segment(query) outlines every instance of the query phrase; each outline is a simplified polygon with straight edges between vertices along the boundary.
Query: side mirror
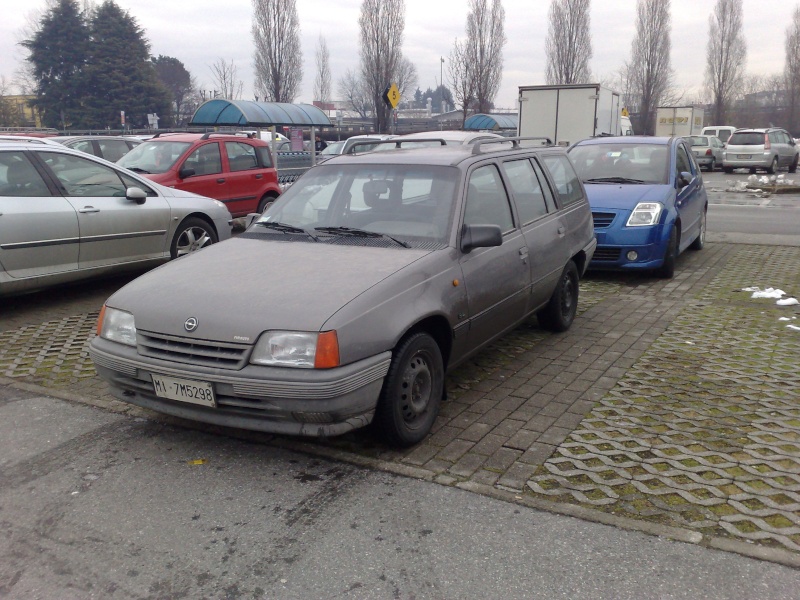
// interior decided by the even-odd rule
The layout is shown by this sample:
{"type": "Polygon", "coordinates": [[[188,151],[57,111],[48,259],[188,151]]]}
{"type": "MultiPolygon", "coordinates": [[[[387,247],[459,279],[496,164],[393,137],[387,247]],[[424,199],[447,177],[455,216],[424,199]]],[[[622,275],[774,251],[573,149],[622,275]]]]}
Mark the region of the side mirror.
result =
{"type": "Polygon", "coordinates": [[[678,179],[678,187],[681,188],[685,187],[689,185],[693,177],[690,172],[681,172],[678,179]]]}
{"type": "Polygon", "coordinates": [[[502,231],[498,225],[472,225],[464,224],[462,228],[461,245],[461,250],[466,253],[475,248],[502,246],[502,237],[502,231]]]}
{"type": "Polygon", "coordinates": [[[185,167],[180,169],[178,174],[179,178],[184,179],[195,175],[196,173],[195,169],[185,167]]]}
{"type": "Polygon", "coordinates": [[[133,201],[137,204],[140,205],[144,204],[147,198],[147,195],[145,191],[138,187],[133,186],[126,189],[126,199],[133,201]]]}

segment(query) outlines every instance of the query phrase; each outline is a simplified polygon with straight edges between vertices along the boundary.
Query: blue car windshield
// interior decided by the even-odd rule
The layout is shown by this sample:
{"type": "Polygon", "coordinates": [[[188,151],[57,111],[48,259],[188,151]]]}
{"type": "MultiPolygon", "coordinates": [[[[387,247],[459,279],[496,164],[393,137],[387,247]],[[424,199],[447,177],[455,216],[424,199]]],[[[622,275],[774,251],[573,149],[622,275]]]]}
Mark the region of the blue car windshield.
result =
{"type": "Polygon", "coordinates": [[[600,183],[667,184],[669,149],[668,145],[622,143],[618,144],[598,143],[594,144],[577,145],[570,149],[569,154],[583,183],[600,183]]]}
{"type": "Polygon", "coordinates": [[[391,236],[412,244],[444,244],[448,242],[455,202],[455,194],[460,172],[455,167],[402,164],[338,164],[334,165],[324,164],[311,169],[289,188],[259,220],[296,227],[311,232],[328,230],[332,228],[358,230],[391,236]]]}

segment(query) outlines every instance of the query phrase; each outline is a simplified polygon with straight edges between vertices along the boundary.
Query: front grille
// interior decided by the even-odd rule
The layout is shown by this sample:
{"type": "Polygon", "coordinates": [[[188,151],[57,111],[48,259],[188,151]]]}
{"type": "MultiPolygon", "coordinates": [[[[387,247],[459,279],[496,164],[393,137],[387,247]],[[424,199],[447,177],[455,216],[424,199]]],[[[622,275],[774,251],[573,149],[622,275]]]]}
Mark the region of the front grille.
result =
{"type": "Polygon", "coordinates": [[[613,222],[616,215],[615,213],[609,213],[593,212],[592,214],[595,228],[606,228],[610,226],[613,222]]]}
{"type": "Polygon", "coordinates": [[[598,246],[596,249],[592,258],[593,261],[617,261],[620,257],[622,249],[618,247],[598,246]]]}
{"type": "Polygon", "coordinates": [[[228,369],[241,369],[246,365],[251,347],[246,345],[194,339],[160,334],[149,332],[137,331],[137,350],[140,355],[160,359],[201,366],[228,369]]]}

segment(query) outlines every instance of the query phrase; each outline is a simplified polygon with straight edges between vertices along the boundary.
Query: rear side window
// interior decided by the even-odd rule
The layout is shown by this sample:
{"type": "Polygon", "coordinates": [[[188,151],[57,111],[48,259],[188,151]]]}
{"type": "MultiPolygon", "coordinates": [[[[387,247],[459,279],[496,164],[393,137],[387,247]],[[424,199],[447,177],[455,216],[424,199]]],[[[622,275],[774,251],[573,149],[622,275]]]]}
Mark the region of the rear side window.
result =
{"type": "Polygon", "coordinates": [[[734,133],[729,140],[729,145],[733,146],[740,145],[751,145],[755,146],[764,144],[765,135],[760,132],[743,132],[741,133],[734,133]]]}
{"type": "Polygon", "coordinates": [[[13,197],[37,197],[52,196],[46,184],[27,157],[21,152],[2,152],[0,156],[0,196],[13,197]]]}
{"type": "Polygon", "coordinates": [[[529,223],[538,218],[547,214],[547,208],[542,188],[531,163],[528,159],[504,162],[503,166],[519,212],[520,220],[523,225],[529,223]]]}
{"type": "Polygon", "coordinates": [[[94,150],[92,142],[89,140],[82,140],[73,144],[70,148],[90,154],[94,154],[94,150]]]}
{"type": "Polygon", "coordinates": [[[261,146],[256,147],[256,151],[260,160],[260,166],[267,168],[272,168],[272,160],[271,153],[269,147],[261,146]]]}
{"type": "Polygon", "coordinates": [[[577,175],[572,165],[567,157],[563,155],[544,155],[543,160],[554,182],[559,199],[559,203],[562,208],[566,207],[583,199],[583,192],[577,175]]]}

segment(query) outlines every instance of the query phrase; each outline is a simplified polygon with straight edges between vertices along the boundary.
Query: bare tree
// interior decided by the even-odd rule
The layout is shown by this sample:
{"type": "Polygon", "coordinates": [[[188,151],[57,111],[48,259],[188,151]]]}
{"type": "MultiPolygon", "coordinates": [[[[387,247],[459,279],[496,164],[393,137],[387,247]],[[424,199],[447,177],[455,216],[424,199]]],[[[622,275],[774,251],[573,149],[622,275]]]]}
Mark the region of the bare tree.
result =
{"type": "Polygon", "coordinates": [[[589,60],[593,56],[590,31],[590,0],[552,0],[549,13],[550,24],[545,46],[547,59],[546,80],[547,84],[572,84],[589,82],[591,75],[589,60]]]}
{"type": "Polygon", "coordinates": [[[243,82],[238,77],[238,70],[233,61],[227,64],[223,58],[219,58],[214,64],[209,67],[212,73],[215,96],[231,100],[242,98],[243,82]]]}
{"type": "Polygon", "coordinates": [[[462,127],[466,120],[468,112],[475,101],[476,78],[473,73],[474,62],[469,54],[471,46],[465,42],[461,42],[456,39],[448,61],[448,76],[454,99],[461,108],[462,116],[462,127]]]}
{"type": "Polygon", "coordinates": [[[345,103],[349,110],[356,112],[362,118],[369,118],[373,101],[371,91],[367,88],[361,75],[350,70],[348,70],[344,76],[338,81],[338,93],[340,97],[344,99],[345,103]]]}
{"type": "Polygon", "coordinates": [[[742,0],[717,0],[713,13],[709,16],[709,38],[707,46],[707,61],[705,73],[706,85],[709,89],[713,108],[713,122],[719,125],[726,123],[726,112],[731,105],[737,92],[741,86],[744,73],[746,57],[746,45],[743,32],[742,13],[742,0]]]}
{"type": "Polygon", "coordinates": [[[671,27],[670,0],[638,0],[637,5],[636,34],[632,44],[632,52],[631,61],[626,65],[627,77],[630,81],[631,92],[638,106],[639,118],[639,127],[645,135],[652,135],[654,131],[656,108],[664,102],[672,86],[673,74],[670,62],[670,31],[671,27]]]}
{"type": "Polygon", "coordinates": [[[331,84],[330,55],[325,38],[320,34],[318,41],[316,52],[316,75],[314,85],[314,99],[327,104],[331,98],[331,84]]]}
{"type": "Polygon", "coordinates": [[[403,56],[400,61],[394,80],[400,92],[401,97],[407,97],[406,93],[416,88],[418,84],[418,75],[416,67],[409,59],[403,56]]]}
{"type": "Polygon", "coordinates": [[[295,0],[253,0],[254,18],[252,29],[255,48],[254,54],[255,88],[256,94],[268,101],[292,103],[298,94],[302,76],[302,55],[300,41],[300,29],[295,0]]]}
{"type": "Polygon", "coordinates": [[[786,32],[785,48],[786,52],[784,76],[785,80],[787,111],[787,124],[792,134],[796,135],[800,134],[800,119],[798,115],[798,104],[800,104],[800,4],[794,10],[791,22],[786,32]]]}
{"type": "Polygon", "coordinates": [[[404,0],[363,0],[359,19],[360,33],[360,58],[361,76],[372,98],[376,132],[380,133],[388,130],[389,118],[389,110],[382,98],[384,92],[397,76],[402,59],[402,49],[405,21],[405,7],[404,0]]]}
{"type": "Polygon", "coordinates": [[[467,16],[467,36],[468,54],[474,62],[473,73],[475,80],[475,94],[478,112],[490,112],[493,101],[499,89],[502,78],[503,64],[503,48],[507,40],[504,31],[505,12],[502,6],[501,0],[491,0],[491,8],[488,0],[469,0],[470,11],[467,16]]]}

